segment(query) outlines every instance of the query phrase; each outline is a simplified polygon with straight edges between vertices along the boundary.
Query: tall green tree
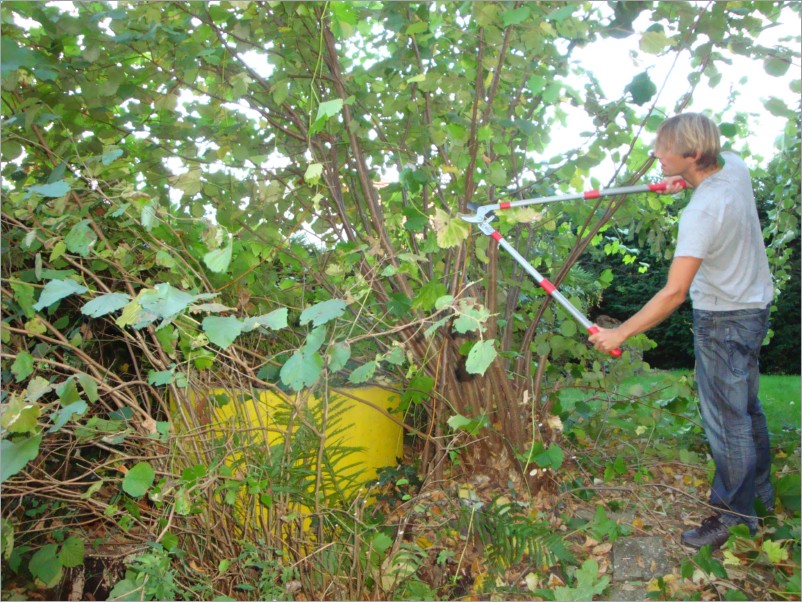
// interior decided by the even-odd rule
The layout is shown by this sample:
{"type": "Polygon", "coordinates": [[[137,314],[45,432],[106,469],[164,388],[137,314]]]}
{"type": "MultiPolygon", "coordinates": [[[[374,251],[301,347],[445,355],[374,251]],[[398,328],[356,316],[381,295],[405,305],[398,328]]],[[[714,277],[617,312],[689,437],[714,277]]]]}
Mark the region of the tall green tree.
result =
{"type": "MultiPolygon", "coordinates": [[[[504,480],[525,475],[535,493],[551,480],[525,469],[560,436],[548,428],[551,391],[566,379],[599,380],[604,373],[623,374],[637,365],[629,351],[616,363],[587,348],[581,331],[496,244],[456,217],[469,206],[581,188],[593,168],[611,156],[619,166],[607,185],[638,182],[651,167],[647,139],[665,114],[683,110],[701,81],[715,86],[730,53],[746,56],[799,89],[790,67],[800,54],[785,47],[762,48],[754,37],[789,13],[798,18],[798,2],[639,2],[242,2],[76,3],[72,9],[50,3],[3,2],[3,369],[15,382],[4,394],[14,409],[3,436],[22,467],[46,435],[40,426],[81,417],[73,403],[97,396],[109,412],[132,411],[138,431],[149,436],[168,413],[169,400],[231,374],[253,385],[300,391],[331,383],[358,384],[386,375],[403,389],[401,404],[421,442],[422,472],[439,475],[457,431],[463,467],[504,480]],[[629,36],[643,55],[693,55],[693,71],[669,76],[688,91],[675,106],[665,106],[648,71],[634,74],[622,98],[608,98],[594,75],[571,59],[577,48],[629,36]],[[567,107],[586,112],[594,125],[572,152],[550,157],[552,130],[568,120],[567,107]],[[59,398],[55,408],[38,400],[59,398]]],[[[647,245],[663,245],[665,197],[625,203],[617,199],[506,213],[497,220],[497,228],[584,311],[595,302],[612,276],[571,269],[589,244],[623,255],[607,223],[637,224],[647,245]]],[[[779,100],[768,108],[782,116],[794,113],[779,100]]]]}

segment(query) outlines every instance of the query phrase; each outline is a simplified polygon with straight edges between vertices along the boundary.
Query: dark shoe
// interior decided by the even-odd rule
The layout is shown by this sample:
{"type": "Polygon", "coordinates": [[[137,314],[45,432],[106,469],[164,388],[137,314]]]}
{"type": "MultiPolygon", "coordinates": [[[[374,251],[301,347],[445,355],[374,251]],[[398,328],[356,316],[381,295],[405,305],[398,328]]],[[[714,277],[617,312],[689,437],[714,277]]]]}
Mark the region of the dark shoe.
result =
{"type": "Polygon", "coordinates": [[[729,527],[720,521],[720,515],[714,515],[703,520],[700,526],[694,529],[689,530],[683,533],[681,538],[682,544],[698,549],[705,545],[710,545],[713,550],[720,548],[728,539],[730,535],[729,527]]]}

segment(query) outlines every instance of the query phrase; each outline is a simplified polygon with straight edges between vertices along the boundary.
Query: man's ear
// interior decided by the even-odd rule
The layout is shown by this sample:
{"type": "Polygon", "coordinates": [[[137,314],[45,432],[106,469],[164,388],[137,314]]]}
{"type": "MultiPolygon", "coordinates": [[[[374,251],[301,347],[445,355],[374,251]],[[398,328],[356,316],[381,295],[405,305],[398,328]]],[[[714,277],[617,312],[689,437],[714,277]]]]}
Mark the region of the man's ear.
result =
{"type": "Polygon", "coordinates": [[[683,153],[682,157],[687,158],[692,158],[696,164],[698,162],[702,155],[702,151],[700,150],[695,150],[697,151],[683,153]]]}

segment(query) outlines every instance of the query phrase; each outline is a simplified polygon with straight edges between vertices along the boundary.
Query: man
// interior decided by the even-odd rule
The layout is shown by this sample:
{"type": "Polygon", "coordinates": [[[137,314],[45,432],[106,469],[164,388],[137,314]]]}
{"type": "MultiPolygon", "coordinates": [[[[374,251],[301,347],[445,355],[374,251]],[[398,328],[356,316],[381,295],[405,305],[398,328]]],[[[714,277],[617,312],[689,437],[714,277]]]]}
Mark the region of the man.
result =
{"type": "Polygon", "coordinates": [[[669,193],[682,190],[681,179],[695,191],[680,218],[677,245],[665,286],[633,316],[614,329],[602,329],[589,339],[599,351],[610,352],[630,337],[650,329],[671,314],[684,301],[689,291],[692,300],[696,375],[702,419],[716,469],[709,501],[719,512],[701,522],[700,526],[682,534],[682,543],[697,549],[708,543],[714,550],[728,540],[730,527],[743,522],[754,535],[758,523],[754,505],[759,498],[768,512],[774,512],[774,492],[770,481],[771,455],[766,418],[758,398],[759,352],[767,330],[773,287],[749,174],[744,162],[733,152],[720,152],[720,134],[715,123],[701,114],[685,113],[666,120],[659,128],[653,154],[660,162],[669,193]]]}

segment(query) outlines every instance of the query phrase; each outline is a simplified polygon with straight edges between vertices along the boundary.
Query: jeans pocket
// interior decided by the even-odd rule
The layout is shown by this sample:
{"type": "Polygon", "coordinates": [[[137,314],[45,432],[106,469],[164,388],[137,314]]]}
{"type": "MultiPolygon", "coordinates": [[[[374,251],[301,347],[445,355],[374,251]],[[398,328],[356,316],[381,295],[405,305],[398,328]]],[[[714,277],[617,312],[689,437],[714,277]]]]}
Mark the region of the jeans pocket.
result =
{"type": "Polygon", "coordinates": [[[695,344],[699,345],[703,348],[709,348],[715,344],[715,320],[710,314],[710,312],[695,311],[693,315],[693,327],[695,344]]]}
{"type": "Polygon", "coordinates": [[[761,345],[767,331],[762,320],[756,319],[747,319],[739,320],[735,319],[729,322],[725,330],[725,343],[727,351],[729,368],[735,374],[739,376],[745,376],[757,366],[761,345]]]}

